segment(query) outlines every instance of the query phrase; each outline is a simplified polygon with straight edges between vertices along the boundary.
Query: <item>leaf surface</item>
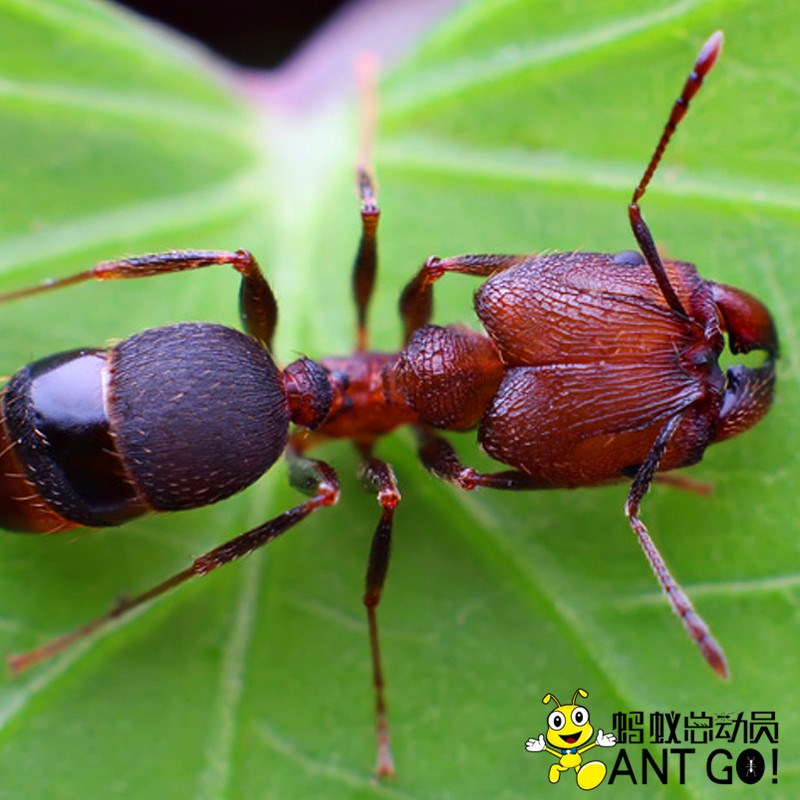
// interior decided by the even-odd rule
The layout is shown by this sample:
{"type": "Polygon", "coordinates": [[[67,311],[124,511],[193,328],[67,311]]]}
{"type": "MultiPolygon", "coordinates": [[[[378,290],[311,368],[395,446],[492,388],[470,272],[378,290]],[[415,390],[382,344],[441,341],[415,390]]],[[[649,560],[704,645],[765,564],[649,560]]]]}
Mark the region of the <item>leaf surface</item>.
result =
{"type": "MultiPolygon", "coordinates": [[[[756,293],[776,314],[783,350],[776,407],[755,431],[711,450],[691,475],[716,486],[710,500],[657,485],[642,512],[664,555],[726,649],[734,677],[723,685],[702,662],[657,591],[622,514],[625,487],[569,492],[461,495],[422,472],[406,431],[385,440],[379,451],[396,469],[404,499],[398,511],[392,568],[380,614],[398,780],[375,786],[368,647],[360,594],[377,506],[352,477],[358,463],[345,443],[320,449],[343,476],[341,505],[316,515],[263,552],[184,588],[112,631],[0,688],[0,797],[340,798],[522,798],[546,793],[550,756],[525,753],[524,740],[545,731],[545,693],[568,699],[582,686],[596,728],[610,729],[614,711],[777,712],[782,743],[798,736],[798,442],[797,227],[800,210],[796,9],[773,0],[755,6],[733,0],[584,4],[487,0],[465,4],[383,81],[377,163],[383,208],[380,285],[371,316],[375,347],[397,348],[396,297],[429,254],[631,248],[625,206],[701,43],[718,26],[727,34],[726,50],[677,136],[642,206],[662,251],[695,263],[704,275],[756,293]]],[[[347,352],[354,340],[349,271],[359,235],[351,172],[357,140],[354,108],[341,100],[303,117],[248,101],[231,73],[201,51],[108,6],[64,0],[33,4],[0,0],[0,287],[4,290],[120,255],[183,248],[250,248],[259,258],[280,299],[279,358],[347,352]]],[[[252,489],[213,508],[138,521],[118,530],[53,537],[4,536],[0,542],[0,650],[26,650],[102,611],[120,594],[143,590],[186,565],[188,559],[297,502],[278,466],[252,489]]],[[[0,370],[6,374],[51,352],[117,339],[148,326],[192,318],[236,324],[236,275],[222,269],[123,284],[89,285],[3,307],[0,370]]],[[[683,783],[649,781],[648,797],[716,797],[700,746],[683,783]]],[[[472,280],[453,277],[437,285],[437,322],[471,321],[472,280]]],[[[800,761],[784,746],[771,796],[797,796],[800,761]]],[[[455,438],[465,460],[486,468],[470,435],[455,438]]],[[[614,795],[639,797],[640,789],[621,776],[614,795]]],[[[734,780],[726,798],[751,791],[734,780]]]]}

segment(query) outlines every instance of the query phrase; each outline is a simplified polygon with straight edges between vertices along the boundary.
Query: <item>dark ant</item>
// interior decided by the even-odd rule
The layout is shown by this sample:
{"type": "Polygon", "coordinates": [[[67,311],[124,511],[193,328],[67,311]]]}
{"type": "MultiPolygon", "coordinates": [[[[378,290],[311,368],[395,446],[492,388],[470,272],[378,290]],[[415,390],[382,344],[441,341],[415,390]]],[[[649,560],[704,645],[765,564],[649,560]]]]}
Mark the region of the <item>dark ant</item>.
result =
{"type": "Polygon", "coordinates": [[[376,613],[389,563],[393,518],[400,496],[392,469],[372,453],[378,438],[410,423],[418,434],[420,459],[430,472],[466,491],[481,487],[515,490],[592,486],[633,478],[624,511],[672,607],[712,668],[724,678],[729,673],[723,651],[667,568],[639,515],[640,502],[658,473],[697,463],[708,445],[748,430],[768,411],[773,398],[778,341],[771,316],[762,303],[738,289],[702,279],[692,264],[661,258],[638,206],[674,131],[721,51],[722,33],[713,34],[702,49],[628,207],[631,226],[641,252],[526,255],[472,255],[428,260],[403,291],[399,305],[406,339],[400,352],[382,353],[368,348],[367,313],[375,277],[379,211],[368,155],[369,125],[365,125],[358,177],[362,233],[352,278],[357,312],[357,343],[351,355],[310,360],[302,357],[281,370],[269,355],[277,314],[276,300],[256,261],[246,250],[171,252],[101,263],[82,273],[0,296],[2,302],[94,279],[127,279],[228,264],[241,274],[240,311],[246,335],[213,323],[185,323],[147,330],[106,349],[82,349],[44,358],[15,373],[4,390],[0,456],[0,523],[11,530],[50,533],[76,527],[117,525],[150,511],[172,511],[212,504],[246,488],[286,453],[292,485],[309,495],[306,501],[195,559],[189,567],[74,631],[8,661],[15,673],[55,654],[104,625],[192,577],[205,574],[270,542],[314,511],[338,502],[340,484],[333,468],[305,452],[323,438],[350,438],[362,457],[363,478],[375,489],[382,511],[371,545],[363,600],[367,611],[377,718],[378,776],[393,774],[376,613]],[[430,326],[433,283],[449,272],[485,278],[474,300],[485,334],[457,326],[430,326]],[[465,466],[438,430],[465,431],[477,428],[481,448],[511,470],[486,474],[465,466]],[[726,332],[732,353],[766,350],[763,366],[719,368],[726,332]]]}

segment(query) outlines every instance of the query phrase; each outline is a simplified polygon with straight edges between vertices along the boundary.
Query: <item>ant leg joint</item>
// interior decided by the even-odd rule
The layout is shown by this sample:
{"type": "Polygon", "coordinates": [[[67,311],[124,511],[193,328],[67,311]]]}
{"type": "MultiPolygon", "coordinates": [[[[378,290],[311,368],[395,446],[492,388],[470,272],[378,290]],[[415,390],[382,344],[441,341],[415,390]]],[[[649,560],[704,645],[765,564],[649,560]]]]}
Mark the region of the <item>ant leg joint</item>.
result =
{"type": "Polygon", "coordinates": [[[340,489],[338,485],[323,480],[317,488],[317,506],[332,506],[339,502],[340,496],[340,489]]]}
{"type": "Polygon", "coordinates": [[[429,280],[437,280],[444,274],[445,270],[442,265],[444,260],[437,256],[431,256],[424,262],[424,269],[426,276],[429,280]]]}
{"type": "Polygon", "coordinates": [[[257,262],[252,253],[246,249],[237,249],[234,254],[235,258],[232,263],[235,269],[243,274],[250,274],[258,269],[257,262]]]}
{"type": "Polygon", "coordinates": [[[377,495],[377,502],[386,510],[394,510],[402,499],[400,494],[396,489],[390,488],[380,489],[377,495]]]}
{"type": "Polygon", "coordinates": [[[470,467],[466,467],[459,472],[455,480],[456,484],[462,489],[466,491],[472,491],[477,487],[478,483],[476,470],[470,467]]]}

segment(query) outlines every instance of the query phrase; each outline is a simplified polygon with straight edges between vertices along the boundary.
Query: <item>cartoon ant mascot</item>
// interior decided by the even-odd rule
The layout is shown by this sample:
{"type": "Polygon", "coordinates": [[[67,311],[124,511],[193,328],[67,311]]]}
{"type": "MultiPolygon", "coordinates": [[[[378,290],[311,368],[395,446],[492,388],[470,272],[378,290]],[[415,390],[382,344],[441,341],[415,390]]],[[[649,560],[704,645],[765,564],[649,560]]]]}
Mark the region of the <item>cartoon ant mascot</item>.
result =
{"type": "Polygon", "coordinates": [[[585,699],[589,693],[579,688],[573,697],[572,704],[562,706],[552,694],[547,694],[542,701],[546,705],[552,700],[556,703],[556,709],[549,714],[547,719],[548,729],[546,735],[528,739],[526,743],[526,750],[530,752],[546,751],[557,758],[558,762],[551,765],[549,772],[549,782],[554,783],[559,781],[561,773],[571,769],[576,771],[577,784],[581,789],[588,790],[594,789],[602,782],[607,770],[605,764],[600,761],[582,762],[582,754],[595,746],[612,747],[616,745],[616,737],[612,734],[604,734],[600,728],[595,739],[591,741],[594,730],[589,721],[589,712],[585,707],[575,704],[579,695],[585,699]]]}

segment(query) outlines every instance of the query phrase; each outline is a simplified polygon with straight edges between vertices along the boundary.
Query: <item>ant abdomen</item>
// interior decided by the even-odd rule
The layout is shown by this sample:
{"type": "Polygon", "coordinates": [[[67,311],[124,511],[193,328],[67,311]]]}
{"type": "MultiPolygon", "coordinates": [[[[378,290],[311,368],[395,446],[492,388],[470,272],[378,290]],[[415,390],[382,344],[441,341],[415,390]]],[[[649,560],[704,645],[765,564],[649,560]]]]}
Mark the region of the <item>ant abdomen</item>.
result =
{"type": "Polygon", "coordinates": [[[3,481],[11,490],[3,491],[2,524],[13,529],[31,532],[51,532],[81,525],[98,526],[119,524],[146,511],[121,462],[109,424],[104,387],[110,353],[99,349],[85,349],[60,353],[27,365],[13,376],[3,394],[3,481]]]}
{"type": "Polygon", "coordinates": [[[152,329],[124,340],[113,350],[109,404],[121,454],[142,494],[156,511],[180,510],[214,503],[242,490],[267,471],[283,452],[287,441],[290,413],[282,376],[269,354],[256,340],[231,328],[208,323],[185,323],[164,328],[152,329]]]}
{"type": "Polygon", "coordinates": [[[116,525],[148,511],[180,510],[207,505],[237,493],[260,477],[281,456],[287,441],[290,413],[282,374],[264,348],[252,338],[225,326],[203,323],[185,323],[144,331],[107,350],[85,349],[58,354],[28,365],[13,376],[3,396],[3,474],[9,490],[1,492],[0,525],[23,531],[51,531],[81,525],[94,527],[116,525]]]}

